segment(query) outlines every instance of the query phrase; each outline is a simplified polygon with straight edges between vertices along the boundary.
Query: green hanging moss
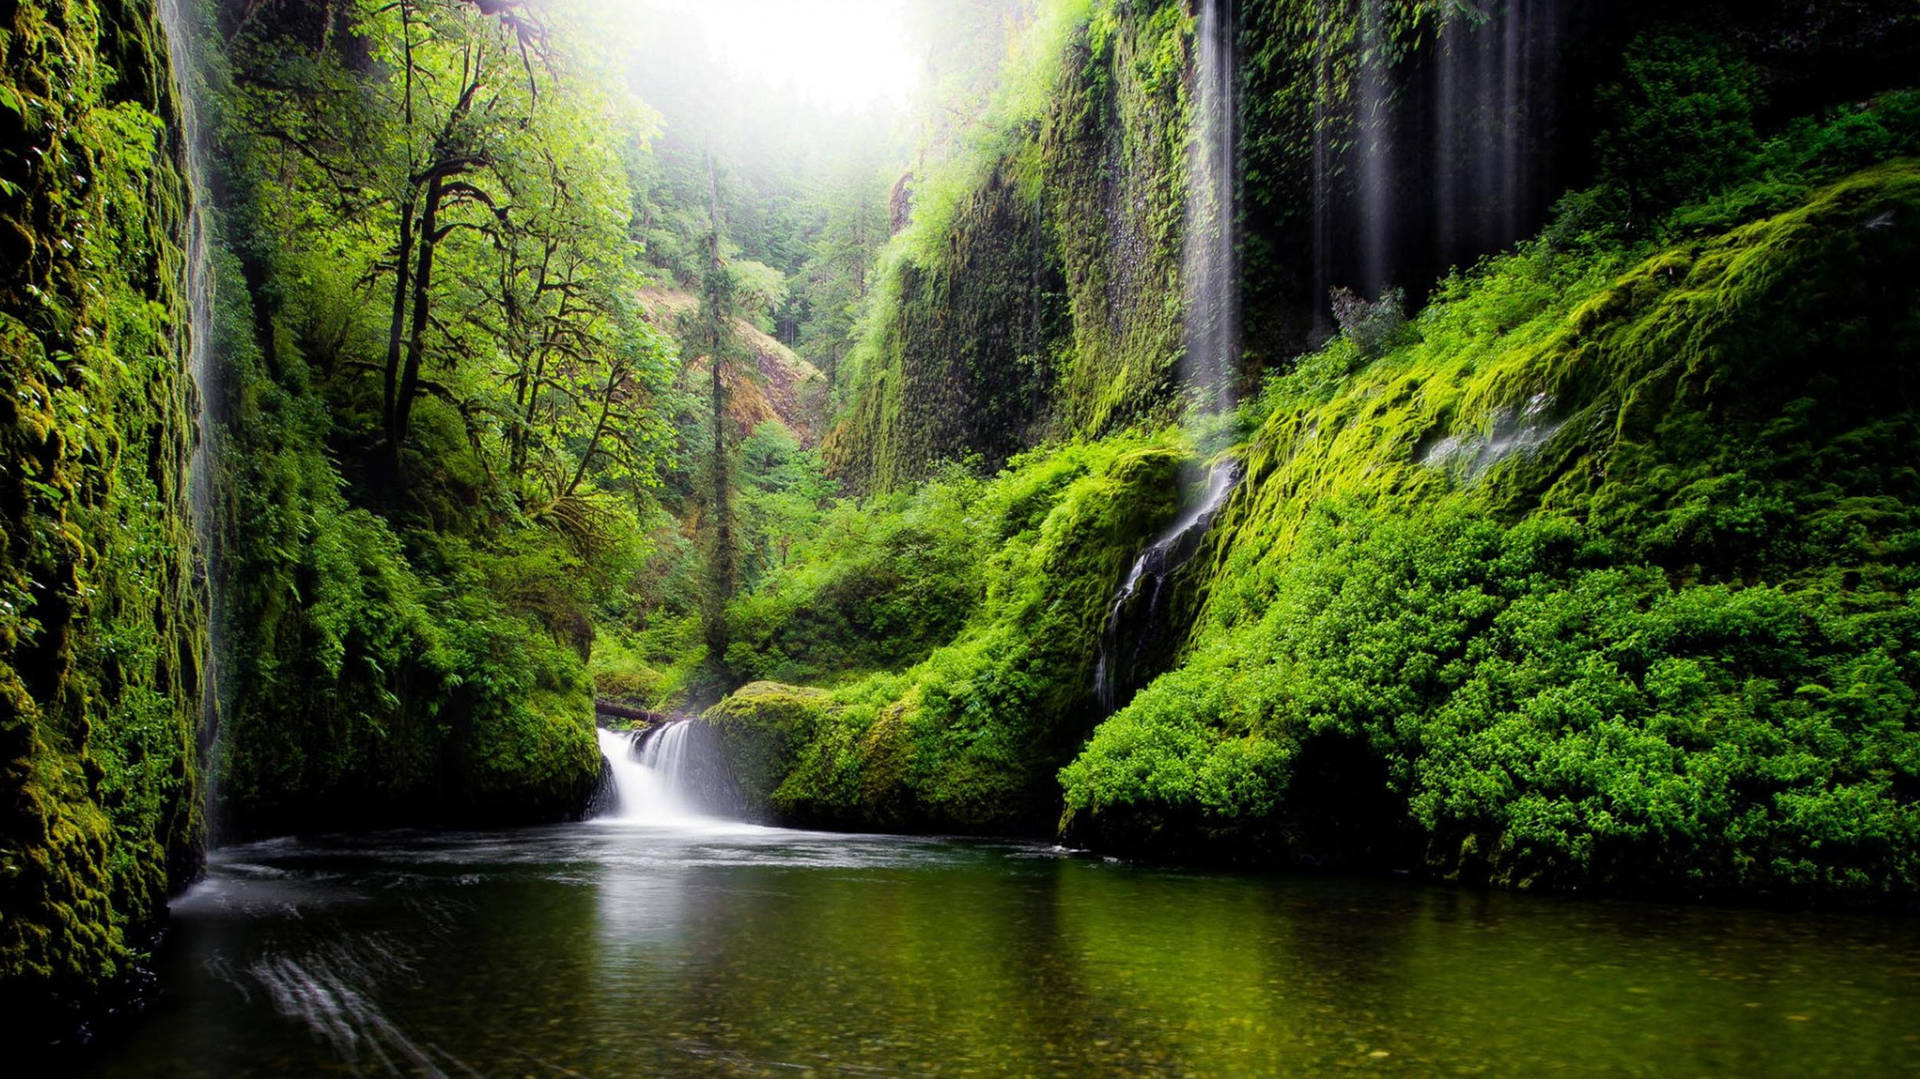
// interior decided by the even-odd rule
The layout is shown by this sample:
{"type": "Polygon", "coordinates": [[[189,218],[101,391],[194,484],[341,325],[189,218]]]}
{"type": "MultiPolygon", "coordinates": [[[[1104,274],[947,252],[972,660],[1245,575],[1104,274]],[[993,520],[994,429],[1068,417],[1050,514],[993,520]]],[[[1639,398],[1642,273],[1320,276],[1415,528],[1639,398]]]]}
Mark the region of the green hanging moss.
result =
{"type": "Polygon", "coordinates": [[[187,194],[167,124],[175,115],[164,45],[150,3],[58,1],[8,6],[0,37],[0,343],[0,732],[0,1009],[17,1028],[55,1039],[70,1031],[133,971],[167,893],[195,873],[203,840],[194,761],[206,624],[187,503],[191,385],[186,373],[181,238],[187,194]]]}

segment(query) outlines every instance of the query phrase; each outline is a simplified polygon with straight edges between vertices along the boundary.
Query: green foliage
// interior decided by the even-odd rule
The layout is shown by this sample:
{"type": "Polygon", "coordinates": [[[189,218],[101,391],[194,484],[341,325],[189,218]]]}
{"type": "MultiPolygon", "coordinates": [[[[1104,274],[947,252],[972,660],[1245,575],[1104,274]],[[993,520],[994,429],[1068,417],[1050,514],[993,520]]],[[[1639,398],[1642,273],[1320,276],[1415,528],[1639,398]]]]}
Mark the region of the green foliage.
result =
{"type": "Polygon", "coordinates": [[[740,311],[764,331],[772,331],[774,313],[786,303],[789,292],[788,281],[782,272],[766,264],[750,260],[734,260],[728,267],[734,278],[738,306],[740,311]]]}
{"type": "Polygon", "coordinates": [[[1757,141],[1753,118],[1758,96],[1758,72],[1720,39],[1701,32],[1676,30],[1643,34],[1626,48],[1622,80],[1600,90],[1597,101],[1608,122],[1595,144],[1602,182],[1623,192],[1633,220],[1656,218],[1673,207],[1707,194],[1746,160],[1757,141]]]}
{"type": "Polygon", "coordinates": [[[8,7],[0,30],[0,532],[0,962],[0,1006],[19,1050],[62,1037],[133,991],[138,961],[164,911],[165,897],[195,874],[204,838],[196,741],[206,649],[206,606],[186,489],[193,398],[183,359],[185,184],[163,134],[176,116],[162,33],[148,4],[100,6],[69,0],[8,7]]]}
{"type": "Polygon", "coordinates": [[[1905,358],[1920,345],[1912,272],[1920,251],[1920,171],[1896,163],[1819,191],[1788,213],[1628,265],[1619,254],[1564,255],[1535,246],[1444,285],[1416,323],[1420,338],[1366,364],[1342,341],[1266,388],[1245,491],[1222,521],[1221,558],[1186,662],[1100,726],[1083,754],[1062,772],[1069,830],[1110,845],[1372,860],[1517,885],[1903,896],[1918,888],[1916,770],[1915,533],[1920,494],[1911,468],[1886,468],[1919,431],[1905,358]]]}
{"type": "Polygon", "coordinates": [[[1369,302],[1349,289],[1341,287],[1332,290],[1331,297],[1334,318],[1341,331],[1362,357],[1373,358],[1403,341],[1407,325],[1404,290],[1396,287],[1385,290],[1378,299],[1369,302]]]}
{"type": "Polygon", "coordinates": [[[244,834],[425,819],[548,820],[579,812],[599,775],[587,664],[599,619],[618,609],[652,551],[644,527],[647,493],[673,440],[664,398],[679,363],[669,339],[647,321],[634,296],[644,282],[632,260],[633,188],[654,118],[607,96],[609,63],[577,14],[446,2],[355,5],[338,28],[283,13],[250,21],[214,54],[205,102],[222,145],[217,347],[222,355],[224,635],[228,650],[221,787],[232,828],[244,834]]]}
{"type": "Polygon", "coordinates": [[[894,668],[840,684],[827,696],[806,698],[805,722],[743,690],[708,713],[738,743],[760,747],[775,734],[754,733],[764,726],[808,734],[778,734],[779,753],[754,748],[750,797],[788,819],[830,823],[999,830],[1032,827],[1052,815],[1052,770],[1064,761],[1092,718],[1092,674],[1106,603],[1139,546],[1175,513],[1176,474],[1187,453],[1172,438],[1129,436],[1035,452],[984,484],[957,473],[918,492],[836,510],[842,530],[819,549],[829,562],[783,577],[768,597],[745,605],[782,670],[894,668]],[[774,651],[784,641],[819,641],[799,660],[774,651]]]}
{"type": "MultiPolygon", "coordinates": [[[[803,528],[783,535],[784,554],[758,588],[737,601],[728,617],[736,635],[727,665],[744,681],[767,680],[818,684],[858,674],[909,666],[952,637],[980,599],[983,540],[973,523],[973,503],[981,496],[982,483],[956,471],[909,494],[840,502],[829,510],[809,512],[803,528]]],[[[792,497],[789,490],[748,499],[748,506],[763,505],[766,497],[792,497]]],[[[803,474],[796,481],[802,488],[815,481],[803,474]]]]}

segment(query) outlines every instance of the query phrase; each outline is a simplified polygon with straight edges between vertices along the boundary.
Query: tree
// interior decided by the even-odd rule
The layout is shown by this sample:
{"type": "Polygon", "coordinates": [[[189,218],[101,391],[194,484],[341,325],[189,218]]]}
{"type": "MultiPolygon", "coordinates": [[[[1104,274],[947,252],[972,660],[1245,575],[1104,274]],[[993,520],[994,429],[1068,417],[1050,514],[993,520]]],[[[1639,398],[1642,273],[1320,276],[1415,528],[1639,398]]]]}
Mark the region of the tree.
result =
{"type": "Polygon", "coordinates": [[[732,344],[736,284],[721,254],[721,223],[718,182],[711,158],[707,156],[710,225],[697,328],[698,339],[705,352],[710,379],[711,430],[710,473],[713,518],[707,592],[702,620],[711,663],[723,669],[729,638],[725,609],[735,590],[737,570],[732,529],[732,499],[727,432],[727,391],[724,374],[732,344]]]}
{"type": "Polygon", "coordinates": [[[1622,79],[1601,89],[1597,100],[1609,126],[1595,139],[1602,183],[1624,194],[1631,228],[1638,227],[1656,216],[1733,179],[1737,168],[1749,158],[1756,140],[1753,117],[1758,91],[1757,70],[1720,40],[1704,34],[1678,31],[1641,35],[1626,49],[1622,79]]]}

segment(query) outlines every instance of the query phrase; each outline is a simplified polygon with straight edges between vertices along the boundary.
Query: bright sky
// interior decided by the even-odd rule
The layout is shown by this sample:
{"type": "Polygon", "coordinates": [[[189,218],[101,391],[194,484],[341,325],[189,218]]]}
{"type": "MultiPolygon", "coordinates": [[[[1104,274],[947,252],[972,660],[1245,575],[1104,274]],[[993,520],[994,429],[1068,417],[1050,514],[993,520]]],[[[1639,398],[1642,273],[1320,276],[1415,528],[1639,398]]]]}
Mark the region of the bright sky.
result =
{"type": "Polygon", "coordinates": [[[657,0],[665,6],[687,12],[704,27],[715,53],[745,78],[760,77],[778,89],[790,88],[831,108],[855,108],[879,101],[904,106],[919,77],[920,65],[910,51],[904,23],[904,0],[657,0]]]}

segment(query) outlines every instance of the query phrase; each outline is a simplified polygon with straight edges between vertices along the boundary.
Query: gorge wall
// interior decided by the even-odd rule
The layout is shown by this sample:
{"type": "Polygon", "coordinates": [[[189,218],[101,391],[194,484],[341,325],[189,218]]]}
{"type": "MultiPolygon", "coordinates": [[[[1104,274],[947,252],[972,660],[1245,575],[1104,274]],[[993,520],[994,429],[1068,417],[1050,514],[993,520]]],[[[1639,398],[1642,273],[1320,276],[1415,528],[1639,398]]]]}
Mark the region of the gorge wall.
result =
{"type": "Polygon", "coordinates": [[[864,503],[877,536],[913,535],[912,549],[833,544],[768,589],[759,639],[775,645],[738,669],[820,687],[750,684],[707,714],[733,747],[755,804],[776,819],[854,827],[1031,832],[1057,828],[1074,843],[1157,857],[1392,870],[1510,886],[1901,905],[1920,889],[1914,583],[1915,241],[1920,109],[1912,74],[1920,16],[1906,4],[1788,5],[1372,5],[1242,4],[1246,395],[1236,415],[1166,423],[1182,412],[1180,222],[1171,189],[1183,138],[1153,125],[1183,123],[1193,18],[1181,5],[1095,5],[1063,33],[1055,103],[1115,92],[1158,133],[1087,169],[1105,196],[1128,189],[1134,214],[1107,235],[1064,155],[1047,165],[1067,112],[1035,113],[951,206],[1028,206],[1017,244],[994,246],[979,214],[931,215],[895,249],[895,284],[1086,229],[1087,249],[1042,242],[1040,264],[1061,283],[1050,365],[1000,353],[1006,380],[973,374],[975,389],[1020,385],[1023,421],[980,442],[873,407],[930,375],[942,315],[1001,282],[948,273],[934,292],[880,292],[851,411],[834,444],[851,478],[894,493],[864,503]],[[1134,557],[1229,462],[1246,477],[1171,583],[1170,648],[1127,680],[1145,688],[1114,712],[1098,698],[1102,620],[1134,557]],[[861,617],[841,617],[850,646],[824,648],[789,611],[938,611],[911,624],[958,627],[876,663],[861,617]],[[1153,268],[1164,310],[1133,342],[1101,337],[1109,314],[1149,300],[1125,269],[1153,268]],[[938,565],[938,607],[895,583],[908,565],[938,565]],[[934,465],[974,453],[995,475],[934,465]],[[1145,340],[1157,367],[1120,359],[1145,340]],[[1355,287],[1324,319],[1328,286],[1355,287]],[[1375,294],[1400,284],[1418,307],[1375,294]]]}
{"type": "MultiPolygon", "coordinates": [[[[1757,66],[1766,120],[1803,115],[1900,84],[1920,55],[1920,36],[1900,4],[1868,0],[1807,10],[1794,3],[1597,4],[1581,0],[1386,3],[1378,0],[1246,0],[1222,5],[1234,22],[1243,351],[1237,367],[1243,391],[1334,332],[1327,295],[1345,287],[1370,300],[1395,287],[1417,299],[1442,276],[1538,231],[1556,201],[1605,169],[1594,140],[1608,119],[1601,89],[1618,78],[1624,46],[1648,31],[1704,28],[1757,66]]],[[[1100,0],[1051,8],[965,162],[931,178],[915,177],[916,217],[895,244],[839,392],[850,403],[827,451],[841,476],[863,489],[887,489],[925,477],[937,462],[977,456],[987,470],[1048,437],[1087,437],[1182,415],[1198,391],[1182,382],[1185,210],[1196,120],[1195,7],[1181,0],[1127,3],[1100,0]]]]}
{"type": "Polygon", "coordinates": [[[0,4],[0,423],[0,801],[0,1015],[39,1035],[73,1029],[104,1001],[129,992],[167,894],[195,873],[204,839],[196,736],[202,712],[207,602],[189,506],[188,477],[196,404],[186,363],[185,230],[188,201],[174,87],[155,6],[145,0],[0,4]]]}

